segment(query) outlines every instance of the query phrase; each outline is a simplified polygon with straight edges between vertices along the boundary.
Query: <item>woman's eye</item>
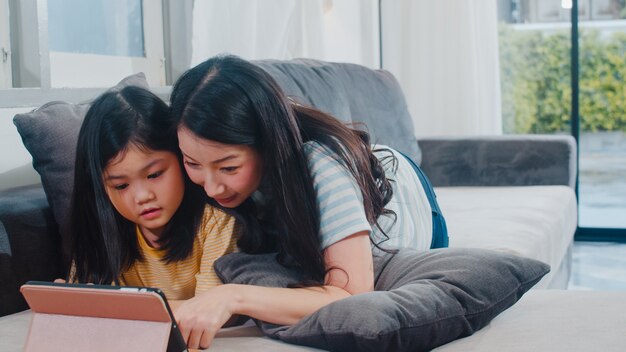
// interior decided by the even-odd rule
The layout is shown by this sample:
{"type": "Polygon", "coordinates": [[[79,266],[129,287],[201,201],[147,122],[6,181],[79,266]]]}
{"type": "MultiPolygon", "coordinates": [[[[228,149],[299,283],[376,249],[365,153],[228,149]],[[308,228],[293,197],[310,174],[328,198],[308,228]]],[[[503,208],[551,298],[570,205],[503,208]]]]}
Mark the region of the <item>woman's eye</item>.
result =
{"type": "Polygon", "coordinates": [[[153,179],[158,177],[163,174],[163,171],[159,171],[148,175],[148,179],[153,179]]]}
{"type": "Polygon", "coordinates": [[[128,184],[118,184],[120,185],[115,185],[113,186],[115,190],[119,190],[120,191],[126,189],[128,186],[128,184]]]}
{"type": "Polygon", "coordinates": [[[237,167],[224,167],[220,169],[224,172],[230,173],[235,171],[239,168],[237,167]]]}
{"type": "Polygon", "coordinates": [[[192,162],[188,161],[184,161],[184,164],[190,167],[191,168],[198,168],[200,164],[192,162]]]}

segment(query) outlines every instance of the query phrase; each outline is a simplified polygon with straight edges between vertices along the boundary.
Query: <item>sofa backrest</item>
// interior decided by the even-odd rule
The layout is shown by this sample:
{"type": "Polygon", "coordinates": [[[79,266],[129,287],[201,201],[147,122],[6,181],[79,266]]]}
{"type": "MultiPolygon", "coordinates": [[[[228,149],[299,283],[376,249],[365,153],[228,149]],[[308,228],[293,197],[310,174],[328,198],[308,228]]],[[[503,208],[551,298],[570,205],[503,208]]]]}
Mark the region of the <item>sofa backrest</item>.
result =
{"type": "Polygon", "coordinates": [[[364,123],[373,143],[388,145],[404,153],[419,163],[422,157],[414,133],[413,123],[407,107],[404,95],[399,84],[393,75],[387,71],[370,69],[360,65],[344,63],[332,63],[309,59],[295,59],[286,61],[272,60],[261,60],[255,62],[270,74],[278,83],[286,94],[302,104],[311,105],[340,119],[345,122],[364,123]]]}

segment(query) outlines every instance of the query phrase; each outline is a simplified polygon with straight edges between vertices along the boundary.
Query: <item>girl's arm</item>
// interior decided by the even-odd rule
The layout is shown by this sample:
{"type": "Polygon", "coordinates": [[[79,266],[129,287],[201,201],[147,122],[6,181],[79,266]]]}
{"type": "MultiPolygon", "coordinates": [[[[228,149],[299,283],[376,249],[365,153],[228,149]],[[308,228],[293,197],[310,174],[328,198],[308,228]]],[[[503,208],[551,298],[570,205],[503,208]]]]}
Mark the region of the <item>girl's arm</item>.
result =
{"type": "Polygon", "coordinates": [[[208,347],[216,333],[233,314],[242,314],[274,324],[291,325],[322,307],[336,301],[354,294],[371,291],[374,285],[372,255],[368,232],[364,231],[348,237],[328,247],[325,252],[326,267],[330,269],[323,286],[306,288],[273,288],[257,286],[229,284],[215,287],[187,301],[174,312],[185,339],[191,348],[208,347]]]}

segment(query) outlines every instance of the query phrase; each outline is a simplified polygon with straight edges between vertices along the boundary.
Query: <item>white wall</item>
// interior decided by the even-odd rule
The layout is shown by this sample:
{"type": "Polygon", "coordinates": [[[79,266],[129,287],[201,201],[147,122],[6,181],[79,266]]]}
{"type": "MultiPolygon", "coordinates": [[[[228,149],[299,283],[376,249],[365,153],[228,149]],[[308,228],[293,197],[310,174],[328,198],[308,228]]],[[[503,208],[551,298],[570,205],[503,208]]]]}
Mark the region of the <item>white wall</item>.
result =
{"type": "Polygon", "coordinates": [[[20,136],[12,120],[15,114],[30,111],[34,108],[6,108],[0,110],[0,190],[13,187],[37,183],[41,182],[39,176],[32,166],[32,158],[24,146],[20,136]]]}

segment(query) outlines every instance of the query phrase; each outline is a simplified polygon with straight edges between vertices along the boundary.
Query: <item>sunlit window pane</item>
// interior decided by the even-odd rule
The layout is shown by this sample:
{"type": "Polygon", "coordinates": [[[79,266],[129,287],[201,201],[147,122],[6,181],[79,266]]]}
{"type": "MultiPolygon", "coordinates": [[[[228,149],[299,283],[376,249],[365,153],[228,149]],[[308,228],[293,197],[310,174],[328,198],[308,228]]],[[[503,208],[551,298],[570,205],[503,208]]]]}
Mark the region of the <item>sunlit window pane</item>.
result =
{"type": "Polygon", "coordinates": [[[141,0],[48,0],[49,46],[51,51],[107,55],[141,57],[145,56],[141,0]]]}

